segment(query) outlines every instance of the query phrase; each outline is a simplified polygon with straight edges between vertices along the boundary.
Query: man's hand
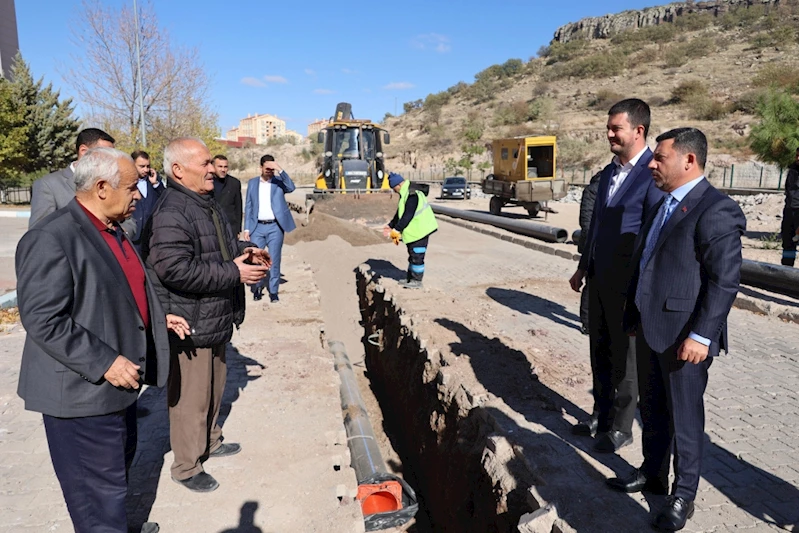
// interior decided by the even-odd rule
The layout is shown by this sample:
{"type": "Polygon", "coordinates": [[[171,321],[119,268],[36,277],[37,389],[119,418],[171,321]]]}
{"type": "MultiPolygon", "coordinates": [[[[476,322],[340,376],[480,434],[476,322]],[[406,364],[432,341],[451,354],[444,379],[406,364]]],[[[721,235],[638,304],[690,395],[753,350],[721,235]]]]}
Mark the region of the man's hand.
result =
{"type": "Polygon", "coordinates": [[[133,363],[122,355],[118,355],[114,362],[104,374],[104,378],[111,384],[116,387],[122,387],[128,389],[139,389],[139,372],[140,366],[133,363]]]}
{"type": "Polygon", "coordinates": [[[166,320],[167,328],[175,333],[182,340],[191,334],[191,329],[185,318],[171,314],[166,314],[166,320]]]}
{"type": "Polygon", "coordinates": [[[399,245],[400,241],[401,241],[402,235],[401,233],[395,230],[391,230],[390,235],[391,240],[393,241],[395,245],[399,245]]]}
{"type": "Polygon", "coordinates": [[[242,235],[241,240],[245,241],[249,241],[250,239],[250,234],[248,230],[244,230],[242,233],[242,235]]]}
{"type": "Polygon", "coordinates": [[[387,224],[386,226],[384,226],[382,230],[383,236],[387,238],[389,237],[392,230],[387,224]]]}
{"type": "Polygon", "coordinates": [[[269,169],[273,170],[275,174],[278,174],[282,172],[282,169],[276,162],[272,161],[266,161],[268,162],[264,162],[263,168],[269,169]]]}
{"type": "Polygon", "coordinates": [[[250,261],[268,268],[271,268],[272,262],[270,254],[265,250],[253,247],[244,248],[244,252],[250,254],[250,261]]]}
{"type": "Polygon", "coordinates": [[[570,285],[572,289],[576,292],[580,292],[581,288],[582,288],[583,280],[585,276],[585,271],[578,269],[569,280],[570,285]]]}
{"type": "Polygon", "coordinates": [[[240,282],[247,284],[252,284],[256,283],[265,277],[270,268],[262,265],[251,265],[244,262],[251,258],[251,253],[245,253],[234,259],[234,262],[239,270],[240,274],[240,282]]]}
{"type": "Polygon", "coordinates": [[[159,181],[157,173],[154,169],[151,169],[148,178],[150,182],[152,185],[156,185],[159,181]]]}
{"type": "Polygon", "coordinates": [[[677,352],[678,359],[692,363],[697,364],[703,361],[708,357],[709,347],[701,343],[690,338],[686,338],[680,346],[677,352]]]}

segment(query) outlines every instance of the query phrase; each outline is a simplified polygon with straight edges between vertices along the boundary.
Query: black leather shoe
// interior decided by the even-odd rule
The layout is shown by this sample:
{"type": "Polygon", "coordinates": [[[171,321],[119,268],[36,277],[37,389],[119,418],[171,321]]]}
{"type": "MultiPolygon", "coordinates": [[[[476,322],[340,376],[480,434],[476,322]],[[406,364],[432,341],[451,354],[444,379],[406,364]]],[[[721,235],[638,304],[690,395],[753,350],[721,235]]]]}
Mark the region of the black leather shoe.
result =
{"type": "Polygon", "coordinates": [[[257,301],[261,300],[263,297],[263,291],[261,290],[259,290],[255,292],[254,291],[253,298],[256,302],[257,301]]]}
{"type": "Polygon", "coordinates": [[[270,294],[270,303],[279,303],[279,298],[277,294],[270,294]]]}
{"type": "Polygon", "coordinates": [[[587,422],[583,423],[578,423],[572,427],[572,433],[576,435],[587,436],[593,436],[596,434],[598,426],[598,419],[592,416],[587,422]]]}
{"type": "Polygon", "coordinates": [[[657,479],[648,478],[640,469],[636,469],[634,473],[629,477],[625,478],[615,478],[607,479],[606,484],[611,488],[617,491],[627,493],[634,493],[644,491],[658,495],[665,495],[668,491],[666,485],[657,479]]]}
{"type": "Polygon", "coordinates": [[[192,491],[197,492],[210,492],[215,490],[218,488],[219,484],[212,476],[204,472],[201,472],[185,480],[179,480],[172,477],[173,481],[182,485],[192,491]]]}
{"type": "Polygon", "coordinates": [[[589,331],[588,327],[587,327],[583,325],[583,326],[580,327],[580,331],[582,335],[589,335],[590,332],[589,331]]]}
{"type": "Polygon", "coordinates": [[[594,450],[601,453],[614,453],[621,448],[632,444],[633,438],[631,434],[627,434],[619,431],[612,430],[598,438],[594,446],[594,450]]]}
{"type": "Polygon", "coordinates": [[[224,457],[233,455],[238,454],[241,450],[240,444],[236,443],[222,443],[221,446],[212,452],[209,453],[209,458],[213,458],[224,457]]]}
{"type": "Polygon", "coordinates": [[[159,533],[160,529],[159,525],[157,523],[151,522],[147,522],[142,525],[140,532],[141,533],[159,533]]]}
{"type": "Polygon", "coordinates": [[[695,509],[693,501],[678,497],[668,496],[666,505],[658,514],[652,523],[656,528],[667,531],[677,531],[684,528],[688,519],[692,517],[695,509]]]}

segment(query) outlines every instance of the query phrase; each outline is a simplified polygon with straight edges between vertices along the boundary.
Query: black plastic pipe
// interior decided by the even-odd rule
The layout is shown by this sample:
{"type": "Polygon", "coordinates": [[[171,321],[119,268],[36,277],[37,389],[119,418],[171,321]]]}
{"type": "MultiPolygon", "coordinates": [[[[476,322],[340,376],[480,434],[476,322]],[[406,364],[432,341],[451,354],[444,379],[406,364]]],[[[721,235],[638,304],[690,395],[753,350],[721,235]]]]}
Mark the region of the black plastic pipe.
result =
{"type": "Polygon", "coordinates": [[[484,213],[455,209],[435,204],[431,204],[434,213],[479,223],[487,224],[541,240],[548,242],[564,243],[568,238],[568,231],[565,229],[528,221],[516,220],[484,213]]]}

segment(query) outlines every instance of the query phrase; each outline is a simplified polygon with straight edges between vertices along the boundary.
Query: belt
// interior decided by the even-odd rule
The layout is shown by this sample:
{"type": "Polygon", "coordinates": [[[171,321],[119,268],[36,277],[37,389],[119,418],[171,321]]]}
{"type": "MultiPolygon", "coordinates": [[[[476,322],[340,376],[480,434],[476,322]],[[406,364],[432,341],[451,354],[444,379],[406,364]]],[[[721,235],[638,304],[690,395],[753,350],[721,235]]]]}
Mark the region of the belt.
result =
{"type": "Polygon", "coordinates": [[[276,220],[275,219],[271,219],[269,220],[258,220],[258,224],[271,224],[276,222],[276,220]]]}

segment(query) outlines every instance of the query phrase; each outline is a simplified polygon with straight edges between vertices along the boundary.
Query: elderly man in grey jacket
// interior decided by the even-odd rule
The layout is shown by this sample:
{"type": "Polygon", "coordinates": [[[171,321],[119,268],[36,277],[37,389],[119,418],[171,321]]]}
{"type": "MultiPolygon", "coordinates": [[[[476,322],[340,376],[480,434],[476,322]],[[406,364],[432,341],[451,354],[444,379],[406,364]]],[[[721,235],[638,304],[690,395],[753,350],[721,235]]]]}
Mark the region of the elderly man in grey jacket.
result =
{"type": "MultiPolygon", "coordinates": [[[[135,201],[140,197],[136,185],[138,175],[130,156],[110,148],[98,148],[87,151],[75,167],[76,196],[64,207],[40,220],[19,242],[15,259],[20,317],[27,334],[22,357],[18,389],[27,409],[42,413],[53,466],[60,483],[76,532],[128,532],[125,504],[127,470],[136,448],[136,401],[141,382],[164,386],[169,368],[168,329],[183,338],[190,327],[182,317],[164,314],[152,282],[126,234],[120,229],[120,222],[130,216],[135,201]]],[[[157,524],[146,524],[142,531],[150,533],[158,530],[157,524]]]]}

